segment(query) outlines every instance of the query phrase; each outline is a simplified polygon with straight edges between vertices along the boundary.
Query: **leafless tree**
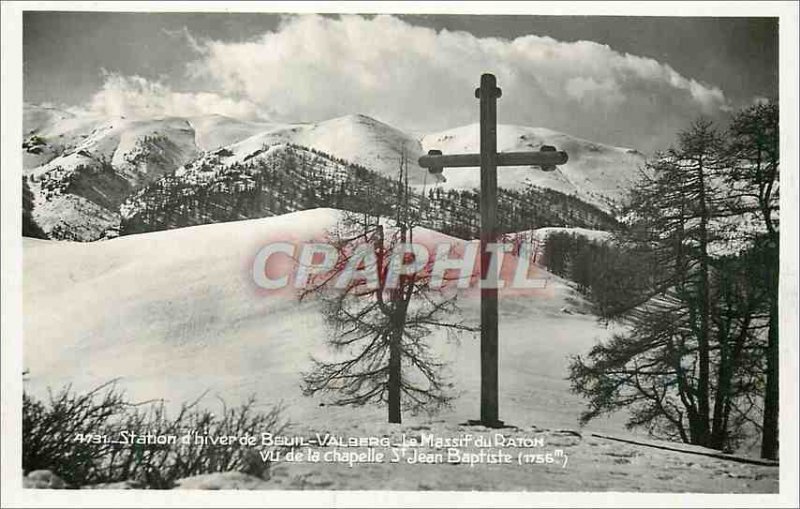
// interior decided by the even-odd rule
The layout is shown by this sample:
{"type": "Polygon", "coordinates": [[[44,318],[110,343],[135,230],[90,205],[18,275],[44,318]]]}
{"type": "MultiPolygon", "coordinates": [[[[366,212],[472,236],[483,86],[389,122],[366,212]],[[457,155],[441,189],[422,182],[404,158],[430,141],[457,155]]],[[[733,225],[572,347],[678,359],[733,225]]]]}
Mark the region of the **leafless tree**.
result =
{"type": "Polygon", "coordinates": [[[314,367],[304,375],[303,388],[306,395],[325,393],[334,394],[331,404],[359,406],[370,403],[387,404],[389,423],[400,423],[402,410],[433,412],[448,404],[453,396],[452,386],[444,376],[444,363],[437,359],[430,342],[431,332],[443,328],[451,338],[457,338],[460,332],[477,330],[462,324],[458,318],[457,294],[432,288],[429,260],[418,272],[400,275],[392,282],[391,264],[401,260],[412,264],[418,255],[406,249],[413,243],[415,228],[420,218],[420,211],[412,211],[409,206],[408,163],[404,151],[401,155],[394,217],[384,225],[379,216],[346,213],[328,235],[328,241],[335,248],[336,262],[331,270],[313,276],[309,284],[301,293],[301,299],[312,297],[321,301],[329,332],[328,343],[334,358],[314,359],[314,367]],[[341,278],[355,268],[377,275],[373,278],[341,278]]]}

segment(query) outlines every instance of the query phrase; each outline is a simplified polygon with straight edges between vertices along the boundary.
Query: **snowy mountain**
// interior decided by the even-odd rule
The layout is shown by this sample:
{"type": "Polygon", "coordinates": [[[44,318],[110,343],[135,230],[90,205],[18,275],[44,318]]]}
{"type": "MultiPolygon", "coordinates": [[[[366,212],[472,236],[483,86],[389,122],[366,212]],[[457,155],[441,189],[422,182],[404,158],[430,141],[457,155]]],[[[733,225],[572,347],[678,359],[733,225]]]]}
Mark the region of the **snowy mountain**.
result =
{"type": "MultiPolygon", "coordinates": [[[[194,140],[195,132],[185,119],[169,118],[151,121],[138,121],[121,118],[98,123],[86,134],[87,125],[81,123],[78,128],[56,135],[52,128],[37,129],[28,140],[43,141],[39,146],[53,147],[58,155],[40,166],[25,170],[24,175],[34,196],[32,216],[41,228],[52,237],[80,240],[96,240],[119,225],[119,206],[132,192],[169,173],[199,155],[194,140]]],[[[64,128],[65,118],[55,124],[56,129],[64,128]]]]}
{"type": "Polygon", "coordinates": [[[70,148],[75,147],[85,139],[96,125],[103,122],[102,118],[86,114],[78,114],[65,110],[53,107],[25,104],[23,108],[23,170],[29,170],[45,164],[63,153],[70,148]]]}
{"type": "MultiPolygon", "coordinates": [[[[419,187],[425,184],[429,187],[439,183],[417,164],[418,157],[431,149],[438,149],[451,154],[480,152],[479,124],[473,124],[443,132],[425,135],[419,139],[381,122],[363,115],[349,115],[318,123],[278,126],[255,135],[225,148],[226,157],[219,161],[224,165],[240,163],[265,147],[288,143],[315,149],[375,171],[384,176],[393,177],[397,175],[402,153],[408,158],[410,182],[419,187]]],[[[637,175],[639,167],[644,163],[644,156],[635,150],[599,144],[547,129],[507,125],[498,125],[498,152],[538,150],[543,144],[552,145],[569,153],[569,161],[555,172],[547,173],[531,167],[504,167],[497,172],[500,187],[517,190],[533,185],[575,195],[584,200],[607,210],[612,200],[616,200],[637,175]]],[[[472,189],[479,186],[479,169],[445,169],[447,182],[441,187],[454,190],[472,189]]]]}
{"type": "MultiPolygon", "coordinates": [[[[479,185],[479,169],[445,169],[446,183],[441,184],[416,164],[418,157],[433,147],[448,153],[479,151],[477,124],[418,138],[364,115],[351,115],[317,123],[277,124],[243,121],[217,115],[199,117],[140,120],[122,118],[106,119],[50,107],[25,105],[24,174],[32,196],[27,213],[50,238],[88,241],[116,235],[122,220],[120,207],[134,195],[164,176],[195,177],[201,173],[221,175],[233,167],[275,159],[270,151],[287,145],[321,153],[345,167],[361,167],[387,179],[396,179],[402,158],[407,160],[410,185],[421,195],[435,188],[447,192],[473,192],[479,185]]],[[[644,158],[634,151],[597,144],[545,129],[502,125],[498,127],[498,150],[537,150],[543,144],[551,144],[569,153],[570,161],[552,174],[525,167],[502,168],[499,172],[499,185],[510,192],[527,194],[532,188],[559,192],[608,212],[644,158]]],[[[601,226],[597,221],[540,223],[530,218],[526,224],[514,224],[516,230],[540,226],[601,226]]],[[[314,202],[304,206],[333,206],[325,202],[314,202]]],[[[552,201],[539,200],[542,209],[552,201]]],[[[262,216],[245,215],[237,219],[262,216]]]]}
{"type": "MultiPolygon", "coordinates": [[[[419,141],[406,133],[364,115],[349,115],[322,122],[286,125],[275,125],[256,134],[226,146],[222,151],[225,155],[213,162],[217,165],[229,166],[257,157],[269,147],[279,145],[292,144],[315,149],[352,163],[363,166],[384,176],[396,178],[398,173],[401,155],[404,151],[409,159],[409,176],[412,183],[420,184],[425,180],[427,172],[416,164],[422,149],[419,141]]],[[[205,161],[201,158],[196,164],[201,164],[205,161]]],[[[212,158],[219,154],[208,154],[212,158]]]]}
{"type": "Polygon", "coordinates": [[[276,124],[257,122],[249,122],[220,115],[207,115],[198,117],[192,117],[187,120],[195,133],[195,144],[200,151],[212,151],[225,146],[230,145],[261,132],[276,128],[276,124]]]}
{"type": "MultiPolygon", "coordinates": [[[[124,235],[204,224],[274,216],[319,207],[333,207],[371,216],[395,217],[398,198],[402,193],[395,179],[314,149],[292,144],[253,144],[242,150],[248,141],[237,145],[237,152],[224,148],[205,155],[133,194],[120,206],[121,220],[119,234],[124,235]]],[[[542,225],[573,225],[591,228],[613,228],[615,220],[597,208],[582,201],[550,189],[530,187],[521,191],[500,189],[498,193],[498,215],[501,232],[512,232],[542,225]]],[[[425,194],[424,189],[412,188],[407,195],[410,206],[415,212],[420,225],[464,239],[473,239],[479,236],[479,195],[475,189],[457,190],[430,187],[425,194]]]]}
{"type": "MultiPolygon", "coordinates": [[[[550,145],[567,152],[569,158],[567,163],[558,167],[555,172],[544,172],[532,167],[498,167],[498,187],[517,189],[529,183],[541,187],[549,188],[568,194],[574,194],[583,200],[607,210],[637,176],[638,170],[644,163],[645,157],[636,150],[610,146],[577,138],[550,129],[509,125],[497,125],[497,152],[537,151],[544,145],[550,145]]],[[[480,133],[478,123],[424,136],[421,141],[424,150],[437,149],[446,154],[475,153],[480,150],[480,133]]],[[[479,185],[479,169],[452,168],[444,171],[448,187],[460,189],[479,185]]]]}

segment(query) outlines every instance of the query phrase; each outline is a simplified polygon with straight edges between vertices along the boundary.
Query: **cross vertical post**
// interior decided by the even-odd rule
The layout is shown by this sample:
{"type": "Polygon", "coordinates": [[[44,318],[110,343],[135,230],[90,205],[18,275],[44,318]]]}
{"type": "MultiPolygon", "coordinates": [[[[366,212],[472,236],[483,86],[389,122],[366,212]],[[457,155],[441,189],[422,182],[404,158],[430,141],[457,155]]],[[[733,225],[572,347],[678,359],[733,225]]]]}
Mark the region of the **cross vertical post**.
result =
{"type": "Polygon", "coordinates": [[[497,285],[498,274],[489,274],[492,253],[488,250],[488,244],[497,242],[497,142],[496,101],[502,92],[497,88],[495,76],[491,74],[482,74],[480,88],[476,89],[475,94],[480,101],[480,178],[481,184],[480,203],[481,225],[480,243],[481,303],[481,400],[480,419],[482,424],[492,427],[500,426],[499,417],[498,384],[498,297],[497,285]]]}
{"type": "Polygon", "coordinates": [[[489,244],[497,243],[498,231],[497,166],[535,166],[546,172],[554,171],[558,165],[566,164],[568,157],[566,152],[557,150],[554,146],[542,145],[538,152],[497,152],[496,100],[501,96],[501,91],[496,85],[495,75],[483,73],[479,88],[475,90],[475,97],[480,99],[480,153],[443,155],[440,150],[432,149],[419,158],[419,165],[444,181],[443,170],[447,168],[480,167],[480,204],[481,226],[480,240],[481,306],[481,405],[479,421],[470,420],[469,424],[479,424],[488,427],[504,427],[503,421],[499,420],[498,375],[498,300],[499,262],[494,269],[490,274],[492,252],[488,248],[489,244]]]}

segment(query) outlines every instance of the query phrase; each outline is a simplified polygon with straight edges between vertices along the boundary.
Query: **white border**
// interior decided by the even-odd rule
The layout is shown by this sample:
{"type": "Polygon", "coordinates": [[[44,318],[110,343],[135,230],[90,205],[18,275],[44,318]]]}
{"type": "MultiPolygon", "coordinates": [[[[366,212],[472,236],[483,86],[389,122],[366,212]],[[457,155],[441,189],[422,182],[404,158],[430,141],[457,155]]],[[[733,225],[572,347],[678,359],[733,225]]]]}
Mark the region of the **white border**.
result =
{"type": "Polygon", "coordinates": [[[524,506],[667,507],[671,506],[724,507],[739,506],[798,507],[798,497],[798,268],[798,98],[798,4],[789,2],[363,2],[2,2],[2,163],[0,167],[2,219],[1,239],[2,305],[0,342],[2,366],[2,497],[0,503],[3,507],[29,506],[34,507],[78,506],[91,507],[160,505],[166,507],[340,506],[373,507],[386,505],[405,506],[524,506]],[[21,490],[21,446],[20,442],[22,339],[20,192],[22,116],[22,10],[165,12],[329,12],[455,14],[624,15],[633,16],[759,16],[780,18],[780,82],[782,175],[781,180],[781,405],[781,467],[779,495],[719,495],[668,493],[648,494],[585,492],[441,492],[263,491],[259,492],[43,491],[21,490]]]}

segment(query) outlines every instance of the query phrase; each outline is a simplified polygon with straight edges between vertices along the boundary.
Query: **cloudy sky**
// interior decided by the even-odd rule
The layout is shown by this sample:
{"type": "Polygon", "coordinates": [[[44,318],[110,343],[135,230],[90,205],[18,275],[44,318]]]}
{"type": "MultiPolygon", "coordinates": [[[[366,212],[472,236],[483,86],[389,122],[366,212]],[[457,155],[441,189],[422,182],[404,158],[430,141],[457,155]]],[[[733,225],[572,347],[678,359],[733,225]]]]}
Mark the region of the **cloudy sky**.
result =
{"type": "Polygon", "coordinates": [[[478,107],[473,91],[482,72],[494,72],[504,93],[498,104],[499,122],[546,127],[601,142],[637,148],[646,152],[670,145],[676,132],[699,115],[723,120],[732,110],[762,98],[776,98],[778,86],[777,21],[765,18],[666,18],[491,16],[460,15],[450,16],[283,16],[267,14],[166,14],[25,12],[23,26],[24,92],[26,102],[71,106],[103,114],[135,117],[182,116],[216,113],[242,118],[292,122],[321,120],[361,112],[408,131],[431,132],[477,121],[478,107]]]}

